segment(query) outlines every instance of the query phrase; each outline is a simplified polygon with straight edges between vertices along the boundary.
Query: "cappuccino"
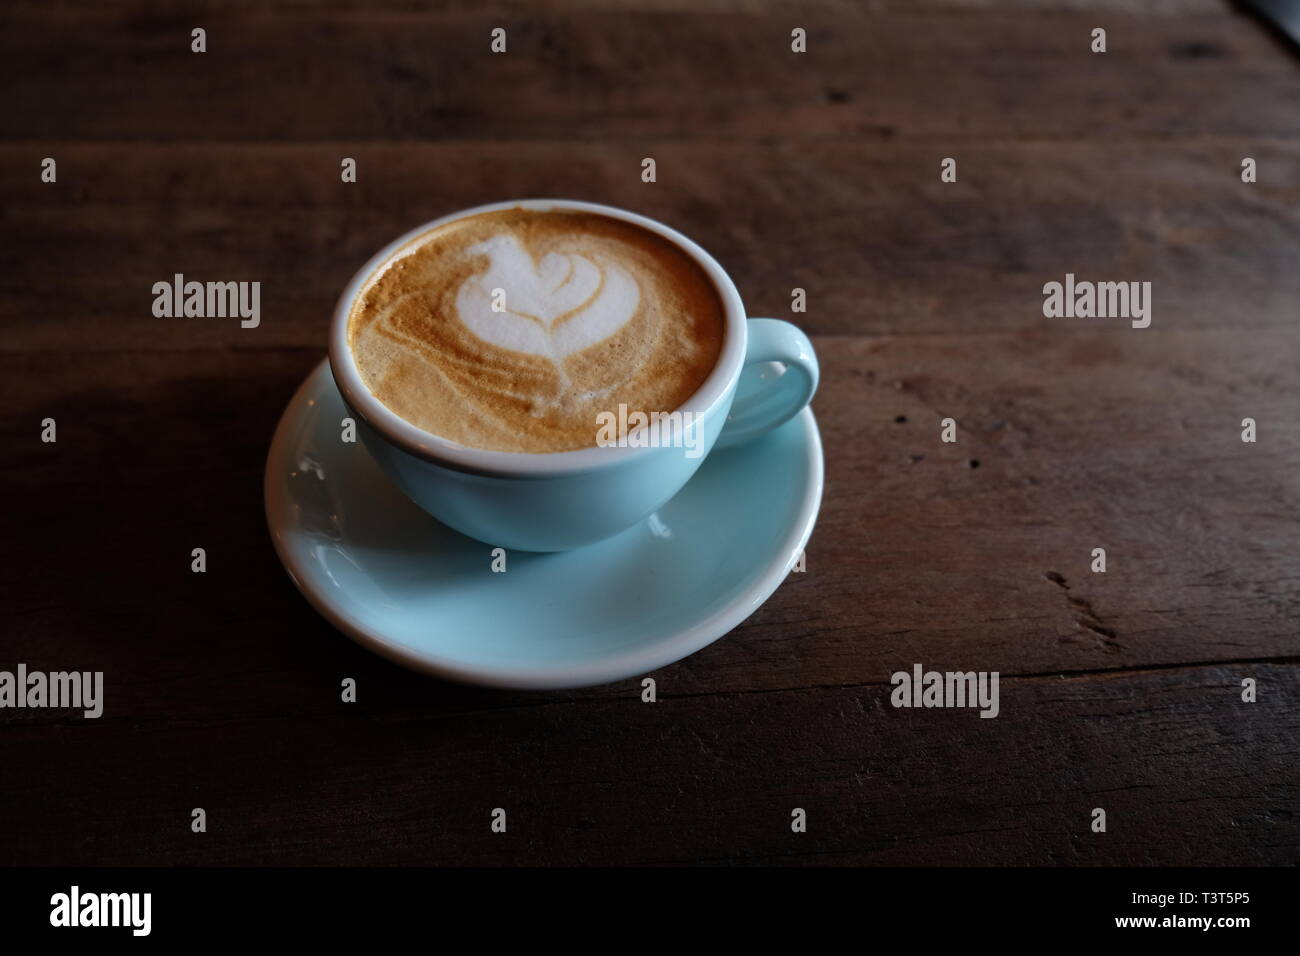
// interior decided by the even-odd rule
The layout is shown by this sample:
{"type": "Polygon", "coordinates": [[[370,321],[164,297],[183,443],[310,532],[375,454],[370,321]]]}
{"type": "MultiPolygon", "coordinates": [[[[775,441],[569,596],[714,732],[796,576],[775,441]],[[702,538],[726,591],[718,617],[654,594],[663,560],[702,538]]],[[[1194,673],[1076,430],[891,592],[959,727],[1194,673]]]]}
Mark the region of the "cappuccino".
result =
{"type": "Polygon", "coordinates": [[[348,320],[348,341],[358,372],[368,390],[390,410],[417,428],[469,447],[516,452],[558,452],[596,446],[602,415],[622,406],[649,414],[673,412],[697,391],[719,360],[725,326],[724,305],[710,277],[690,255],[666,238],[635,224],[589,212],[516,208],[479,214],[437,226],[403,246],[368,280],[355,299],[348,320]]]}

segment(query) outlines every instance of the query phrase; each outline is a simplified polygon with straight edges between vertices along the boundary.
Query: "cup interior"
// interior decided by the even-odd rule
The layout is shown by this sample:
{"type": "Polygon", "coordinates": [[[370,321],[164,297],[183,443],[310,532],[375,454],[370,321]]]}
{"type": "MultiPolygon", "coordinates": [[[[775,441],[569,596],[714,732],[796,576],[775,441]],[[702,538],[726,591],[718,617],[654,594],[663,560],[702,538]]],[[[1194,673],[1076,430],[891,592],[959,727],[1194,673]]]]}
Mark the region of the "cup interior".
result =
{"type": "Polygon", "coordinates": [[[454,442],[420,428],[393,412],[369,391],[360,374],[349,344],[348,325],[354,301],[372,277],[436,227],[483,213],[516,208],[541,211],[576,211],[596,214],[634,224],[669,241],[693,259],[713,283],[724,309],[724,335],[719,360],[699,388],[677,410],[696,413],[701,419],[718,412],[734,388],[743,365],[746,340],[746,318],[737,288],[714,258],[689,238],[655,220],[615,207],[578,201],[535,199],[482,205],[433,220],[413,229],[379,251],[350,280],[339,299],[332,320],[329,353],[331,370],[346,403],[386,440],[414,456],[458,470],[481,474],[544,477],[615,466],[654,449],[631,447],[592,447],[560,452],[537,453],[479,449],[454,442]]]}

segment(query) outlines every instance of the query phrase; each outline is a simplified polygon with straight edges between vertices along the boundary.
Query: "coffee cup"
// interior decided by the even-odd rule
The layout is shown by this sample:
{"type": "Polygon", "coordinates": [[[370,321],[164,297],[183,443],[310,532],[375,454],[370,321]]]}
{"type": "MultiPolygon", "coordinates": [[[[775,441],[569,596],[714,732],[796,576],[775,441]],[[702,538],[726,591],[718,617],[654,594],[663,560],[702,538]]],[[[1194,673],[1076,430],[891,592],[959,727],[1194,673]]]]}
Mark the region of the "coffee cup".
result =
{"type": "Polygon", "coordinates": [[[787,422],[807,405],[818,386],[818,365],[809,339],[794,325],[777,319],[747,318],[734,282],[708,253],[678,231],[641,215],[608,206],[565,200],[531,200],[479,206],[426,223],[394,241],[365,264],[347,284],[333,314],[329,352],[331,371],[366,449],[397,486],[423,510],[453,529],[497,547],[539,552],[568,550],[618,534],[645,520],[678,492],[712,451],[749,441],[787,422]],[[611,433],[618,440],[601,443],[593,421],[591,446],[543,452],[477,447],[418,426],[381,400],[359,366],[349,328],[356,304],[377,274],[424,237],[461,220],[510,210],[586,214],[636,228],[675,248],[695,265],[716,294],[721,329],[715,359],[692,394],[676,407],[648,415],[666,427],[639,426],[635,408],[611,433]]]}

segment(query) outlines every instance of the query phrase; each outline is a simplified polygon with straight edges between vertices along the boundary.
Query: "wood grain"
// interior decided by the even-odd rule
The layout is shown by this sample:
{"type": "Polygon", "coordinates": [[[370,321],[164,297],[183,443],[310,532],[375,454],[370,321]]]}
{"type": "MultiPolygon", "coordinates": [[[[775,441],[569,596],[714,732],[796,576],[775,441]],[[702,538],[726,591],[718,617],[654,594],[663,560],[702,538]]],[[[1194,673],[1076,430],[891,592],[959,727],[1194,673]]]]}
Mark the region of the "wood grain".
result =
{"type": "MultiPolygon", "coordinates": [[[[1291,414],[1300,399],[1300,337],[1290,333],[1147,332],[1122,330],[891,338],[817,337],[825,384],[815,403],[827,452],[827,491],[804,574],[795,576],[733,637],[685,662],[664,678],[679,692],[703,693],[876,681],[910,662],[1031,674],[1296,656],[1294,623],[1300,612],[1294,542],[1300,539],[1300,430],[1291,414]],[[1241,418],[1259,422],[1259,443],[1240,442],[1241,418]],[[940,441],[940,419],[958,421],[957,444],[940,441]],[[1107,574],[1091,573],[1091,550],[1107,548],[1107,574]]],[[[267,442],[285,402],[321,353],[272,350],[172,354],[122,352],[58,367],[53,352],[0,358],[0,397],[17,413],[2,437],[14,463],[1,480],[12,498],[39,487],[41,500],[9,532],[16,552],[47,556],[15,568],[6,583],[16,601],[59,619],[60,652],[107,670],[123,646],[138,647],[151,675],[173,646],[183,680],[228,685],[287,682],[319,652],[337,668],[359,656],[299,599],[271,552],[261,514],[260,485],[267,442]],[[61,423],[57,446],[35,440],[46,414],[61,423]],[[195,545],[208,549],[209,572],[191,575],[188,555],[195,545]],[[215,657],[200,673],[189,662],[203,647],[215,657]],[[83,567],[76,603],[59,601],[83,567]]],[[[151,685],[138,702],[151,714],[171,697],[150,704],[151,685]]],[[[635,693],[633,681],[613,692],[635,693]]]]}
{"type": "Polygon", "coordinates": [[[760,5],[692,13],[605,9],[462,13],[341,6],[188,6],[183,13],[138,4],[31,7],[23,20],[23,42],[11,44],[0,70],[6,85],[39,81],[39,92],[13,101],[5,126],[5,139],[64,139],[177,141],[502,139],[593,142],[653,138],[744,139],[761,143],[816,137],[1018,138],[1087,140],[1136,137],[1296,135],[1294,105],[1300,79],[1273,39],[1243,16],[1216,13],[1147,17],[1107,10],[1108,53],[1097,57],[1088,49],[1097,14],[1075,10],[951,9],[940,15],[845,4],[769,12],[760,5]],[[508,53],[490,53],[490,31],[501,25],[508,30],[508,53]],[[792,53],[789,34],[795,25],[808,31],[808,54],[792,53]],[[199,25],[208,31],[208,53],[191,53],[190,30],[199,25]],[[50,51],[76,50],[70,69],[50,69],[50,51]],[[1229,84],[1248,96],[1205,96],[1229,84]]]}
{"type": "Polygon", "coordinates": [[[731,272],[751,313],[790,317],[791,289],[806,289],[809,309],[795,318],[812,333],[877,335],[1070,329],[1067,321],[1044,319],[1042,285],[1065,277],[1153,282],[1154,330],[1294,328],[1300,309],[1300,275],[1293,252],[1300,241],[1300,143],[1218,141],[1199,145],[979,144],[956,150],[911,144],[783,144],[760,150],[729,144],[661,143],[654,146],[660,181],[641,183],[638,150],[624,146],[541,144],[185,146],[0,147],[0,174],[16,183],[5,216],[10,263],[0,284],[0,318],[11,330],[0,347],[30,349],[155,349],[320,347],[335,302],[346,280],[380,247],[423,222],[478,203],[545,194],[592,200],[638,210],[677,227],[704,245],[731,272]],[[202,281],[213,277],[262,281],[263,325],[245,331],[234,321],[154,319],[152,285],[179,272],[202,281]],[[37,174],[46,151],[59,154],[60,182],[42,185],[37,174]],[[948,151],[960,153],[957,184],[938,182],[939,161],[948,151]],[[1261,183],[1240,182],[1240,157],[1258,160],[1261,183]],[[358,159],[358,183],[339,182],[340,157],[358,159]]]}
{"type": "Polygon", "coordinates": [[[459,711],[428,715],[415,706],[394,715],[385,696],[330,713],[306,712],[278,700],[203,718],[195,705],[158,720],[109,719],[54,728],[6,726],[5,763],[12,771],[0,801],[12,837],[5,842],[4,862],[101,864],[424,863],[544,864],[719,863],[1050,865],[1277,864],[1295,860],[1296,761],[1300,751],[1293,666],[1251,665],[1003,682],[1001,716],[983,721],[973,711],[893,710],[887,684],[675,697],[644,705],[633,695],[583,704],[556,702],[481,711],[468,701],[459,711]],[[1239,681],[1247,675],[1260,681],[1260,702],[1241,704],[1239,681]],[[208,812],[209,831],[196,837],[187,826],[194,805],[208,812]],[[490,832],[490,811],[499,806],[507,812],[507,833],[490,832]],[[808,833],[790,832],[791,809],[807,810],[808,833]],[[1091,813],[1107,810],[1107,833],[1091,833],[1091,813]],[[60,761],[46,760],[56,731],[60,761]]]}
{"type": "Polygon", "coordinates": [[[4,500],[6,642],[0,667],[104,670],[108,696],[103,719],[0,708],[0,864],[305,863],[1188,864],[1294,864],[1298,853],[1300,466],[1300,156],[1297,61],[1254,22],[1211,0],[1016,3],[674,0],[534,5],[341,0],[165,5],[15,0],[2,13],[0,82],[11,95],[1,133],[0,494],[4,500]],[[726,639],[656,674],[661,702],[642,704],[637,681],[557,693],[494,692],[439,683],[401,670],[354,646],[310,610],[275,559],[262,518],[261,479],[269,437],[290,394],[323,355],[327,317],[347,277],[379,247],[418,222],[478,203],[535,194],[591,199],[643,211],[696,237],[733,275],[750,312],[794,319],[814,336],[824,375],[815,405],[827,453],[825,502],[802,572],[726,639]],[[889,676],[914,665],[1001,672],[1001,715],[891,708],[889,676]],[[174,275],[263,282],[263,324],[153,318],[151,285],[174,275]],[[1041,287],[1064,276],[1153,282],[1153,325],[1043,318],[1041,287]],[[487,31],[508,26],[510,54],[490,57],[487,31]],[[1086,53],[1092,26],[1108,27],[1110,53],[1086,53]],[[809,30],[810,54],[789,53],[791,25],[809,30]],[[187,53],[194,25],[209,29],[209,54],[187,53]],[[488,812],[508,808],[509,834],[491,835],[488,812]],[[341,157],[358,158],[359,182],[339,183],[341,157]],[[359,703],[338,702],[343,676],[359,680],[359,703]],[[958,158],[958,183],[937,181],[942,157],[958,158]],[[188,572],[194,546],[208,549],[208,574],[188,572]],[[791,808],[808,809],[809,833],[790,833],[791,808]],[[58,158],[58,183],[39,182],[42,157],[58,158]],[[194,806],[209,811],[209,833],[189,833],[194,806]],[[44,417],[58,419],[58,444],[38,441],[44,417]],[[1259,182],[1240,182],[1242,157],[1258,160],[1259,182]],[[790,315],[794,286],[808,290],[808,312],[790,315]],[[658,182],[640,182],[641,157],[656,158],[658,182]],[[1092,548],[1107,548],[1107,573],[1089,571],[1092,548]],[[943,417],[958,421],[957,444],[939,441],[943,417]],[[1258,680],[1259,703],[1241,702],[1242,679],[1258,680]],[[1096,806],[1108,810],[1107,834],[1088,829],[1096,806]],[[1239,440],[1243,417],[1258,421],[1257,443],[1239,440]]]}

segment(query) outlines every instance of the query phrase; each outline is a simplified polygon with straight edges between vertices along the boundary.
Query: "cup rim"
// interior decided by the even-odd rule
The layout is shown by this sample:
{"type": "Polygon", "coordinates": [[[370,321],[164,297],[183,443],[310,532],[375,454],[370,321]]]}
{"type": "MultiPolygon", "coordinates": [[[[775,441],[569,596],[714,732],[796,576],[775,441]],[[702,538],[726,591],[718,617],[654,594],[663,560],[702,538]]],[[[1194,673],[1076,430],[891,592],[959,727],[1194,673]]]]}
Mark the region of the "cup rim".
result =
{"type": "Polygon", "coordinates": [[[384,405],[364,384],[348,343],[348,320],[355,298],[368,281],[404,247],[434,228],[463,218],[506,209],[580,211],[628,222],[664,237],[694,259],[713,283],[724,308],[724,335],[718,361],[698,389],[674,411],[694,411],[702,420],[717,412],[737,380],[743,364],[746,341],[746,317],[737,288],[718,262],[698,244],[671,227],[645,216],[608,205],[565,199],[525,199],[481,205],[442,216],[411,229],[373,255],[349,280],[335,305],[330,332],[329,355],[330,370],[348,406],[359,414],[382,437],[414,457],[459,470],[488,475],[546,477],[618,466],[657,450],[651,447],[593,447],[557,452],[516,452],[473,448],[442,437],[411,424],[384,405]]]}

